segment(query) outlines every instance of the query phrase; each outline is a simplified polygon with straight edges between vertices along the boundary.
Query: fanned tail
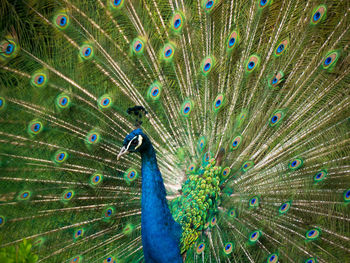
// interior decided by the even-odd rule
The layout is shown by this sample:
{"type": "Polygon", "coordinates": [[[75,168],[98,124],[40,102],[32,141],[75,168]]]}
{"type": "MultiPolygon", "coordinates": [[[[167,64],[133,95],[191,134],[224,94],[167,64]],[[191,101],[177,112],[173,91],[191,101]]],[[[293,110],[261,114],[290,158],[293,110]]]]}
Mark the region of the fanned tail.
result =
{"type": "Polygon", "coordinates": [[[124,155],[116,161],[124,136],[134,129],[134,124],[127,112],[128,108],[139,104],[149,113],[141,125],[157,152],[157,161],[164,181],[173,218],[182,225],[182,255],[185,262],[334,262],[346,259],[349,253],[349,216],[350,182],[348,174],[349,152],[349,82],[349,3],[342,1],[222,1],[101,0],[93,1],[62,0],[46,1],[2,1],[0,29],[0,252],[10,257],[15,249],[25,250],[28,245],[41,262],[140,262],[144,261],[141,237],[141,158],[137,155],[124,155]]]}

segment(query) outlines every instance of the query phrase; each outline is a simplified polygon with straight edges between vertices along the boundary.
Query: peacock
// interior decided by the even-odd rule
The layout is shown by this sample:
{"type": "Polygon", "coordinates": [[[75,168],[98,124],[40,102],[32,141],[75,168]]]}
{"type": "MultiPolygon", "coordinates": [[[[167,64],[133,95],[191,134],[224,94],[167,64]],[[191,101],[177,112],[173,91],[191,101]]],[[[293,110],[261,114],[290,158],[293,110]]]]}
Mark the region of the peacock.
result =
{"type": "Polygon", "coordinates": [[[129,262],[163,263],[192,262],[291,262],[318,263],[350,262],[350,52],[350,2],[345,0],[196,0],[102,0],[90,1],[68,0],[2,0],[0,28],[0,262],[106,262],[110,263],[129,262]]]}

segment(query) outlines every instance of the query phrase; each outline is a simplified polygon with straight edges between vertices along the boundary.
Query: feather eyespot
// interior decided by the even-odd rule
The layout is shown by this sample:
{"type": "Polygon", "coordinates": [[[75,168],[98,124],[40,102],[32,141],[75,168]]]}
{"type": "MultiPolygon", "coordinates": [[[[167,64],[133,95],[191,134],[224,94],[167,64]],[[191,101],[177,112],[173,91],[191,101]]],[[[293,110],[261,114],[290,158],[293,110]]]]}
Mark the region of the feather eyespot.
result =
{"type": "Polygon", "coordinates": [[[110,0],[110,5],[112,9],[117,10],[121,8],[124,4],[124,0],[110,0]]]}
{"type": "Polygon", "coordinates": [[[31,78],[31,84],[35,87],[41,88],[45,86],[46,86],[47,82],[48,82],[48,78],[46,74],[42,72],[38,72],[38,73],[33,74],[31,78]]]}
{"type": "Polygon", "coordinates": [[[4,59],[8,59],[13,58],[17,55],[18,51],[18,48],[17,43],[10,39],[6,40],[4,40],[0,42],[0,56],[4,57],[4,59]]]}
{"type": "Polygon", "coordinates": [[[56,164],[61,164],[66,161],[68,157],[68,153],[67,152],[62,150],[58,150],[54,155],[53,160],[56,164]]]}
{"type": "Polygon", "coordinates": [[[63,16],[60,18],[59,19],[59,25],[63,27],[64,26],[67,24],[67,18],[63,16]]]}
{"type": "Polygon", "coordinates": [[[285,47],[285,45],[284,44],[280,44],[277,48],[276,52],[277,51],[276,53],[282,53],[284,51],[285,47]]]}
{"type": "Polygon", "coordinates": [[[276,57],[278,57],[283,54],[286,50],[289,44],[289,40],[288,39],[284,39],[286,40],[281,41],[276,48],[274,53],[276,57]]]}
{"type": "Polygon", "coordinates": [[[45,78],[43,75],[38,75],[35,80],[35,83],[38,85],[40,85],[44,82],[45,78]]]}
{"type": "Polygon", "coordinates": [[[62,196],[62,200],[63,202],[67,202],[69,201],[74,197],[75,193],[73,190],[68,190],[64,192],[62,196]]]}
{"type": "Polygon", "coordinates": [[[98,107],[102,110],[104,110],[111,107],[113,104],[112,97],[107,94],[106,94],[102,96],[98,99],[97,104],[98,102],[98,107]]]}
{"type": "Polygon", "coordinates": [[[162,87],[160,83],[157,81],[155,81],[149,88],[148,90],[147,97],[150,99],[155,101],[159,99],[162,91],[162,87]]]}
{"type": "Polygon", "coordinates": [[[95,134],[91,134],[93,135],[89,136],[89,142],[92,143],[96,142],[98,137],[99,136],[95,134]]]}
{"type": "Polygon", "coordinates": [[[229,217],[234,218],[238,217],[237,216],[237,213],[235,209],[231,209],[228,213],[229,217]]]}
{"type": "Polygon", "coordinates": [[[61,94],[57,96],[55,102],[56,106],[60,109],[65,109],[69,107],[71,102],[69,96],[65,94],[61,94]]]}
{"type": "Polygon", "coordinates": [[[182,105],[181,110],[181,114],[186,117],[188,117],[190,114],[192,110],[193,106],[193,102],[190,100],[186,100],[182,105]]]}
{"type": "Polygon", "coordinates": [[[211,152],[209,151],[205,153],[203,157],[203,161],[204,163],[208,163],[211,158],[211,152]]]}
{"type": "Polygon", "coordinates": [[[222,94],[218,94],[216,98],[213,103],[213,110],[214,112],[218,112],[224,105],[225,100],[225,96],[222,94]]]}
{"type": "Polygon", "coordinates": [[[106,258],[103,262],[104,263],[113,263],[114,261],[114,257],[110,256],[106,258]]]}
{"type": "Polygon", "coordinates": [[[162,50],[162,58],[164,61],[168,61],[172,60],[172,57],[173,59],[175,52],[175,48],[173,44],[169,43],[165,45],[164,46],[162,50]]]}
{"type": "Polygon", "coordinates": [[[260,62],[260,58],[256,55],[252,55],[248,60],[246,66],[246,72],[249,73],[253,72],[258,66],[260,62]]]}
{"type": "Polygon", "coordinates": [[[309,258],[303,263],[317,263],[318,262],[317,259],[312,257],[313,258],[309,258]]]}
{"type": "Polygon", "coordinates": [[[85,140],[87,144],[93,145],[99,143],[100,139],[100,134],[98,132],[94,131],[90,131],[86,136],[86,139],[85,140]]]}
{"type": "Polygon", "coordinates": [[[238,31],[232,31],[228,38],[227,43],[227,51],[232,51],[234,47],[238,45],[239,41],[239,36],[238,31]]]}
{"type": "Polygon", "coordinates": [[[231,142],[231,150],[236,150],[241,143],[242,139],[242,136],[239,135],[235,137],[231,142]]]}
{"type": "Polygon", "coordinates": [[[199,254],[201,254],[205,249],[205,243],[202,242],[198,244],[196,249],[196,253],[199,254]]]}
{"type": "Polygon", "coordinates": [[[183,15],[179,12],[176,12],[173,16],[171,22],[172,20],[172,30],[175,32],[179,32],[181,31],[183,27],[184,21],[183,15]]]}
{"type": "Polygon", "coordinates": [[[86,60],[92,59],[94,56],[94,50],[92,46],[87,44],[85,44],[81,46],[80,49],[79,53],[81,57],[82,58],[86,60]]]}
{"type": "Polygon", "coordinates": [[[215,226],[217,221],[217,217],[215,216],[213,216],[210,222],[211,226],[214,227],[215,226]]]}
{"type": "Polygon", "coordinates": [[[201,66],[202,74],[205,76],[209,74],[213,67],[214,63],[214,59],[210,56],[209,56],[205,58],[202,62],[201,66]]]}
{"type": "Polygon", "coordinates": [[[276,126],[281,122],[284,117],[284,111],[280,110],[276,110],[278,111],[275,111],[272,115],[270,119],[269,125],[272,127],[276,126]]]}
{"type": "Polygon", "coordinates": [[[287,212],[289,211],[287,210],[289,210],[291,206],[291,202],[286,202],[282,204],[279,208],[279,212],[281,215],[287,212]]]}
{"type": "Polygon", "coordinates": [[[137,174],[133,171],[130,171],[132,172],[128,173],[128,177],[131,181],[135,176],[137,174]]]}
{"type": "Polygon", "coordinates": [[[301,168],[303,164],[303,160],[299,158],[295,158],[297,159],[292,160],[289,164],[288,166],[290,170],[295,170],[301,168]]]}
{"type": "Polygon", "coordinates": [[[236,124],[237,122],[236,126],[238,127],[242,127],[241,126],[248,115],[248,114],[247,110],[243,110],[236,118],[236,124]]]}
{"type": "Polygon", "coordinates": [[[138,172],[133,168],[129,168],[124,174],[124,178],[128,184],[129,184],[134,181],[138,178],[138,172]]]}
{"type": "Polygon", "coordinates": [[[153,97],[156,97],[159,93],[159,89],[157,88],[153,90],[152,91],[151,93],[153,97]]]}
{"type": "Polygon", "coordinates": [[[59,100],[61,101],[59,103],[61,107],[63,107],[67,105],[68,101],[68,100],[66,97],[59,100]]]}
{"type": "Polygon", "coordinates": [[[181,22],[181,20],[180,19],[176,19],[174,22],[174,27],[176,30],[179,26],[180,28],[181,22]]]}
{"type": "Polygon", "coordinates": [[[269,263],[277,263],[279,259],[279,258],[278,254],[274,253],[270,255],[269,255],[266,262],[269,263]]]}
{"type": "Polygon", "coordinates": [[[36,135],[40,133],[40,131],[41,133],[43,129],[43,125],[40,121],[36,120],[31,121],[28,125],[28,126],[27,130],[30,135],[36,135]]]}
{"type": "Polygon", "coordinates": [[[320,5],[313,10],[311,20],[311,24],[314,25],[315,25],[322,21],[326,16],[327,9],[325,5],[320,5]]]}
{"type": "Polygon", "coordinates": [[[166,56],[164,57],[169,57],[172,53],[172,48],[171,50],[170,48],[166,50],[164,54],[166,56]]]}
{"type": "Polygon", "coordinates": [[[264,8],[269,4],[270,0],[258,0],[259,9],[260,7],[261,9],[264,8]]]}
{"type": "Polygon", "coordinates": [[[249,241],[252,243],[254,243],[258,241],[261,236],[261,232],[258,230],[254,230],[256,231],[251,232],[249,236],[249,241]]]}
{"type": "Polygon", "coordinates": [[[314,182],[317,183],[318,183],[324,180],[324,178],[325,180],[328,174],[326,170],[322,170],[317,173],[316,174],[314,177],[314,182]]]}
{"type": "Polygon", "coordinates": [[[207,1],[206,6],[207,9],[212,7],[214,2],[215,1],[207,1]]]}
{"type": "Polygon", "coordinates": [[[108,221],[109,220],[110,220],[115,213],[115,208],[111,206],[106,208],[105,208],[103,212],[103,216],[104,220],[108,221]]]}
{"type": "Polygon", "coordinates": [[[269,82],[269,86],[273,88],[277,87],[283,80],[284,74],[282,71],[279,71],[276,75],[271,78],[269,82]]]}
{"type": "Polygon", "coordinates": [[[224,247],[224,253],[228,255],[229,254],[233,251],[233,243],[229,242],[225,244],[224,247]]]}
{"type": "Polygon", "coordinates": [[[69,26],[70,22],[69,16],[65,13],[58,13],[54,18],[54,25],[58,28],[62,30],[66,29],[69,26]]]}
{"type": "Polygon", "coordinates": [[[313,21],[317,21],[321,16],[320,12],[318,11],[314,14],[313,19],[313,21]]]}
{"type": "Polygon", "coordinates": [[[101,105],[105,107],[106,105],[107,107],[110,102],[109,98],[105,98],[105,99],[101,101],[101,105]]]}
{"type": "Polygon", "coordinates": [[[320,235],[320,230],[315,228],[312,229],[306,232],[306,239],[310,241],[317,239],[320,235]]]}
{"type": "Polygon", "coordinates": [[[131,46],[132,46],[132,50],[134,54],[139,54],[143,53],[145,45],[143,40],[140,38],[135,38],[132,43],[131,46]]]}
{"type": "Polygon", "coordinates": [[[329,69],[333,67],[337,61],[339,57],[339,52],[337,51],[330,51],[325,57],[322,64],[323,69],[329,69]]]}
{"type": "Polygon", "coordinates": [[[12,54],[14,49],[14,45],[12,43],[8,43],[4,49],[6,51],[4,52],[6,55],[10,55],[12,54]]]}
{"type": "Polygon", "coordinates": [[[242,171],[245,172],[251,169],[252,167],[253,169],[254,163],[253,161],[245,161],[247,162],[243,163],[242,167],[242,171]]]}
{"type": "Polygon", "coordinates": [[[190,164],[187,168],[188,172],[193,173],[195,172],[196,168],[195,164],[190,164]]]}
{"type": "Polygon", "coordinates": [[[225,167],[222,171],[222,172],[221,174],[224,179],[225,177],[226,179],[227,175],[228,177],[231,171],[230,167],[225,167]]]}
{"type": "Polygon", "coordinates": [[[31,195],[32,195],[31,191],[26,190],[21,192],[20,193],[18,196],[18,200],[23,201],[30,199],[31,195]]]}
{"type": "Polygon", "coordinates": [[[249,206],[250,208],[254,208],[259,206],[260,200],[258,196],[255,196],[249,200],[249,206]]]}
{"type": "Polygon", "coordinates": [[[103,175],[101,173],[97,172],[93,174],[90,178],[90,184],[93,188],[94,187],[98,185],[102,182],[103,178],[103,175]]]}
{"type": "Polygon", "coordinates": [[[216,4],[217,1],[215,0],[202,0],[202,6],[207,13],[211,12],[214,8],[216,4]]]}
{"type": "Polygon", "coordinates": [[[233,47],[233,46],[235,43],[235,38],[233,37],[231,38],[230,38],[228,43],[229,47],[233,47]]]}
{"type": "Polygon", "coordinates": [[[74,233],[74,239],[76,240],[82,237],[85,231],[82,227],[81,229],[77,229],[74,233]]]}
{"type": "Polygon", "coordinates": [[[199,152],[202,152],[206,145],[206,139],[203,135],[202,137],[200,137],[197,144],[197,149],[198,147],[199,152]]]}
{"type": "Polygon", "coordinates": [[[83,258],[83,257],[79,255],[80,256],[76,256],[72,258],[69,262],[72,263],[78,263],[82,262],[83,258]]]}

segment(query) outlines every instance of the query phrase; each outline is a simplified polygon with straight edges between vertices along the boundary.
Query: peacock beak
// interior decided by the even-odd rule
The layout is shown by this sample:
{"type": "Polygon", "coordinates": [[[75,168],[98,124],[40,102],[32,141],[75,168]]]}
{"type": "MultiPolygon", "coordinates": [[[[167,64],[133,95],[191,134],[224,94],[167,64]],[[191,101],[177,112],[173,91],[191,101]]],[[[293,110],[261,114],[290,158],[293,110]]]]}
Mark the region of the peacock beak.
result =
{"type": "Polygon", "coordinates": [[[129,153],[127,147],[123,146],[120,151],[117,157],[117,160],[119,160],[121,156],[126,154],[129,153]]]}

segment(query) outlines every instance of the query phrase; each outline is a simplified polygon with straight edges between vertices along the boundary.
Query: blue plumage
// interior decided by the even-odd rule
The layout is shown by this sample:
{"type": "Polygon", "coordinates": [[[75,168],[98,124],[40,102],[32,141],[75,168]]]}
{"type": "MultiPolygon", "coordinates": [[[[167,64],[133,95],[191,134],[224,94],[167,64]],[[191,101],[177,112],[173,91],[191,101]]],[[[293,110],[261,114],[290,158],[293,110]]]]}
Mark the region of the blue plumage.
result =
{"type": "Polygon", "coordinates": [[[162,177],[157,164],[156,154],[151,142],[147,136],[143,133],[141,129],[136,129],[126,136],[123,145],[128,152],[141,152],[142,164],[141,170],[142,176],[142,193],[141,222],[142,240],[145,262],[164,262],[171,263],[182,262],[179,245],[181,236],[181,228],[179,224],[174,221],[169,209],[166,198],[166,191],[164,186],[162,177]]]}

